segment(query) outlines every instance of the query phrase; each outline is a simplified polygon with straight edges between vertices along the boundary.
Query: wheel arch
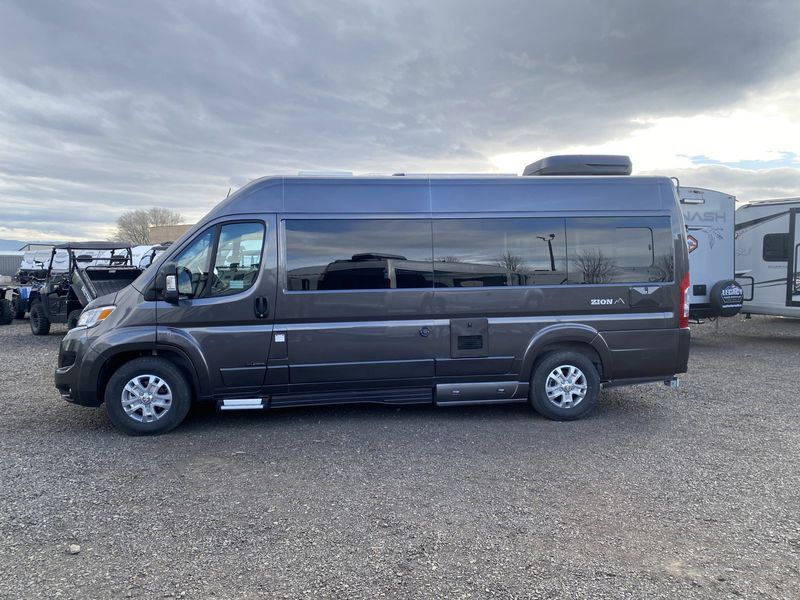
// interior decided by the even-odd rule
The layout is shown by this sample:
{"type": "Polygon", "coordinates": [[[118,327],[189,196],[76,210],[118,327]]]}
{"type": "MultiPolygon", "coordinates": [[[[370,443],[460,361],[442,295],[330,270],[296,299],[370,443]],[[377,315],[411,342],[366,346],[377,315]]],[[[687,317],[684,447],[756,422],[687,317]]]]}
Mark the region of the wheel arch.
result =
{"type": "Polygon", "coordinates": [[[116,347],[100,355],[95,371],[96,390],[97,396],[101,401],[105,396],[105,389],[113,374],[123,365],[137,358],[144,357],[161,357],[173,364],[184,374],[192,392],[193,399],[199,398],[201,383],[197,372],[188,355],[179,348],[171,346],[142,343],[143,344],[133,344],[123,347],[116,347]]]}
{"type": "Polygon", "coordinates": [[[601,381],[607,381],[611,376],[612,367],[610,350],[602,336],[595,328],[584,324],[555,324],[542,329],[532,338],[527,347],[524,355],[521,372],[522,376],[530,380],[537,365],[544,357],[553,352],[566,350],[578,352],[584,355],[597,367],[601,381]]]}

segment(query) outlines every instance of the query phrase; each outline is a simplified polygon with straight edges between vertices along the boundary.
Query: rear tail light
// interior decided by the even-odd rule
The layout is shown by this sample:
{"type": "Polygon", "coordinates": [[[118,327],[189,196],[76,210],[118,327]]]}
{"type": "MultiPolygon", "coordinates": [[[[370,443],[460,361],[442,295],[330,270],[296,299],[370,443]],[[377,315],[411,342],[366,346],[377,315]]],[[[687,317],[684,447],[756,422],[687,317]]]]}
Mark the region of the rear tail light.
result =
{"type": "Polygon", "coordinates": [[[679,321],[679,328],[689,328],[689,317],[690,309],[689,292],[690,282],[689,277],[689,273],[687,272],[681,281],[680,286],[681,301],[682,303],[679,321]]]}

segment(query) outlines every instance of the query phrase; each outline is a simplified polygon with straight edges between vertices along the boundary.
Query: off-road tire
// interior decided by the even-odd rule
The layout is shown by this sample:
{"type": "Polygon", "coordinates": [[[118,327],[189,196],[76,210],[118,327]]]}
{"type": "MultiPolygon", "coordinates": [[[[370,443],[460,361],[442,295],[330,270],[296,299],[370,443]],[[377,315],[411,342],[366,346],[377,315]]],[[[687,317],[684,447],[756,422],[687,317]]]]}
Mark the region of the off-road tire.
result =
{"type": "Polygon", "coordinates": [[[116,370],[109,380],[104,393],[105,405],[108,416],[115,427],[126,434],[135,436],[163,434],[177,427],[185,418],[190,406],[192,397],[191,387],[182,371],[167,359],[156,357],[140,357],[124,364],[116,370]],[[160,378],[167,385],[171,395],[171,404],[157,420],[145,422],[127,414],[123,405],[123,394],[129,382],[135,378],[150,375],[160,378]]]}
{"type": "Polygon", "coordinates": [[[45,312],[44,307],[40,302],[36,302],[31,306],[30,315],[30,326],[33,334],[43,336],[48,335],[50,331],[51,323],[45,312]]]}
{"type": "Polygon", "coordinates": [[[21,298],[17,297],[12,299],[12,311],[15,319],[19,319],[20,320],[24,319],[26,311],[23,307],[19,307],[20,299],[21,298]]]}
{"type": "Polygon", "coordinates": [[[68,316],[67,323],[67,329],[69,330],[73,329],[77,326],[80,315],[82,311],[77,309],[70,312],[68,316]]]}
{"type": "Polygon", "coordinates": [[[0,325],[5,325],[10,324],[13,320],[13,314],[11,305],[10,301],[4,298],[0,298],[0,325]]]}

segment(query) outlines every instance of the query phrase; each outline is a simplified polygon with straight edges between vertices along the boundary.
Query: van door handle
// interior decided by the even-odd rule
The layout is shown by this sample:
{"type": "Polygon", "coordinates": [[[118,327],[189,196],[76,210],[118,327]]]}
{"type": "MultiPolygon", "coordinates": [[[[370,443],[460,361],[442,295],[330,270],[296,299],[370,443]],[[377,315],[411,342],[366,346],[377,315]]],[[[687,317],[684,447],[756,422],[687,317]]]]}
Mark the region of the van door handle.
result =
{"type": "Polygon", "coordinates": [[[267,318],[269,310],[269,306],[268,299],[263,296],[259,296],[255,298],[254,305],[255,316],[258,318],[267,318]]]}

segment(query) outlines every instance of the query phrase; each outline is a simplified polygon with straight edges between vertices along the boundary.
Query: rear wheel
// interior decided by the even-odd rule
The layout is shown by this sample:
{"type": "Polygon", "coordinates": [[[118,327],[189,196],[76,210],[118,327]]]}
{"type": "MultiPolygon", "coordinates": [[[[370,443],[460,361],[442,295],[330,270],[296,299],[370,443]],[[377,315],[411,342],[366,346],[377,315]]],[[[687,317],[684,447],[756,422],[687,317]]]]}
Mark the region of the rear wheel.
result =
{"type": "Polygon", "coordinates": [[[560,421],[575,420],[584,416],[594,407],[598,399],[600,379],[597,369],[590,359],[581,353],[572,351],[558,351],[546,355],[538,364],[533,374],[530,395],[530,401],[534,409],[547,418],[560,421]]]}
{"type": "Polygon", "coordinates": [[[79,318],[82,311],[80,310],[74,310],[69,313],[67,321],[67,325],[68,331],[76,327],[78,323],[79,318]]]}
{"type": "Polygon", "coordinates": [[[31,330],[34,335],[48,335],[50,330],[51,323],[45,312],[44,308],[41,302],[37,302],[31,306],[30,315],[30,324],[31,330]]]}
{"type": "Polygon", "coordinates": [[[13,315],[11,303],[10,301],[4,298],[0,298],[0,325],[6,325],[11,323],[13,319],[13,315]]]}
{"type": "Polygon", "coordinates": [[[170,431],[182,422],[188,412],[191,401],[191,389],[183,373],[173,364],[167,360],[159,357],[143,357],[132,360],[120,367],[111,377],[106,387],[105,394],[106,409],[112,423],[120,430],[130,435],[155,435],[170,431]]]}
{"type": "Polygon", "coordinates": [[[26,312],[21,300],[17,295],[12,298],[12,311],[15,319],[24,319],[25,313],[26,312]]]}

